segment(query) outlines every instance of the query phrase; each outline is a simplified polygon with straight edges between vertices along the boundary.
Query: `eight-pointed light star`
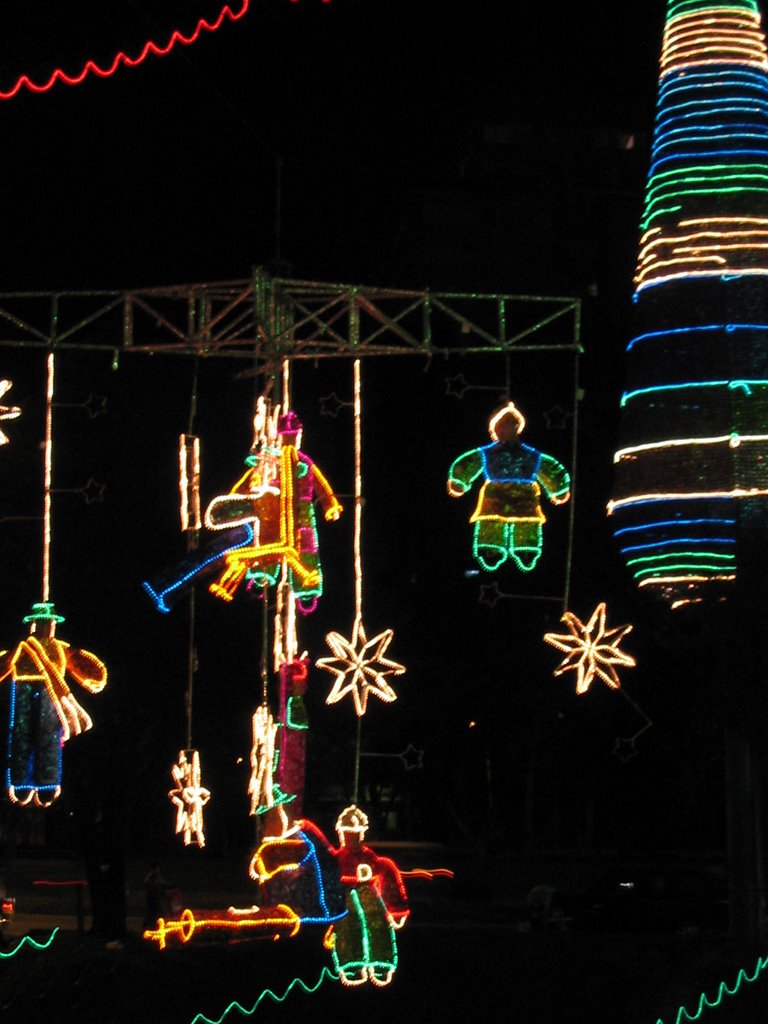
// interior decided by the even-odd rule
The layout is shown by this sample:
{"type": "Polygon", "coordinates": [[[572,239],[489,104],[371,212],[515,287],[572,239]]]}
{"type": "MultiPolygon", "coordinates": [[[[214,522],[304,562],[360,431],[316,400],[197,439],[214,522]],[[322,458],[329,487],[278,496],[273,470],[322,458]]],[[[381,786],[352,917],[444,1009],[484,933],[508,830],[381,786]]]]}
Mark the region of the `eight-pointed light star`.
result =
{"type": "Polygon", "coordinates": [[[332,704],[337,702],[348,693],[352,695],[357,715],[361,717],[366,713],[369,694],[373,694],[386,703],[390,703],[398,697],[386,680],[387,676],[404,674],[404,666],[384,656],[393,636],[393,630],[386,629],[368,641],[361,618],[355,620],[352,636],[349,640],[334,631],[327,635],[326,640],[335,657],[319,658],[316,663],[318,667],[326,669],[335,675],[334,683],[325,703],[332,704]]]}
{"type": "Polygon", "coordinates": [[[569,632],[564,634],[549,632],[544,635],[544,640],[559,650],[566,652],[566,656],[553,673],[557,676],[571,670],[577,673],[576,694],[582,694],[588,690],[595,676],[614,689],[620,688],[620,681],[614,665],[632,667],[636,665],[635,658],[618,649],[621,641],[633,629],[630,624],[606,630],[606,604],[602,601],[595,609],[585,626],[572,612],[565,612],[561,620],[568,626],[569,632]]]}

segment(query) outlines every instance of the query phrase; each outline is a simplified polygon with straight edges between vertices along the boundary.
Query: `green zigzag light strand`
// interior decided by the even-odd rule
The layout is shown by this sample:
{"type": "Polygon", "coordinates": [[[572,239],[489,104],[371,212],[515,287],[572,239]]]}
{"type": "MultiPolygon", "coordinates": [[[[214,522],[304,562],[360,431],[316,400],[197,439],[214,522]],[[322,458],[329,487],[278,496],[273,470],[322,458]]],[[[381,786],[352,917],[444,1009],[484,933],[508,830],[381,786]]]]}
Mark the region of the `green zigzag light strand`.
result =
{"type": "Polygon", "coordinates": [[[39,942],[30,936],[24,936],[12,950],[7,952],[0,952],[0,959],[9,959],[16,955],[25,945],[30,945],[37,950],[47,950],[52,943],[55,936],[60,929],[54,928],[47,940],[43,942],[39,942]]]}
{"type": "MultiPolygon", "coordinates": [[[[705,1009],[716,1009],[720,1007],[726,995],[733,996],[737,994],[744,983],[754,983],[768,966],[768,957],[759,957],[754,972],[751,976],[742,968],[738,972],[734,985],[730,987],[724,981],[719,984],[716,996],[711,1001],[703,992],[700,997],[697,1010],[691,1015],[682,1005],[678,1010],[674,1024],[681,1024],[685,1021],[692,1022],[698,1021],[705,1009]]],[[[659,1018],[655,1024],[664,1024],[663,1019],[659,1018]]]]}
{"type": "Polygon", "coordinates": [[[218,1018],[210,1018],[202,1014],[198,1014],[192,1019],[191,1024],[221,1024],[231,1012],[236,1011],[245,1016],[252,1016],[260,1005],[267,997],[276,1003],[283,1003],[294,989],[298,987],[308,994],[313,993],[319,989],[322,983],[326,980],[338,981],[340,977],[327,967],[323,967],[316,983],[309,985],[299,978],[294,979],[288,986],[283,994],[279,995],[268,989],[262,991],[253,1005],[249,1010],[236,1001],[231,1002],[218,1018]]]}

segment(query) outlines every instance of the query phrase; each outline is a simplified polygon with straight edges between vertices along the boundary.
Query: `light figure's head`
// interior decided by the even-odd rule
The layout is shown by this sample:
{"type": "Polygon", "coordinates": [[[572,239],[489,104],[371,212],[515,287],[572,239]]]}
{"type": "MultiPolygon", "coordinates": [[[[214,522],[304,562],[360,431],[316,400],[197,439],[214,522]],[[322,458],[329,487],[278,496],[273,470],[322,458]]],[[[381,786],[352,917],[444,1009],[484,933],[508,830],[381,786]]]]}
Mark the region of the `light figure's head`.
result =
{"type": "Polygon", "coordinates": [[[515,440],[522,432],[525,426],[525,418],[512,401],[508,403],[496,412],[489,422],[489,433],[492,440],[506,442],[515,440]]]}
{"type": "Polygon", "coordinates": [[[353,804],[344,809],[338,817],[335,827],[341,846],[347,846],[362,842],[367,831],[369,822],[367,815],[353,804]]]}
{"type": "Polygon", "coordinates": [[[278,433],[283,444],[293,445],[297,449],[301,447],[303,425],[294,411],[290,410],[279,417],[278,424],[278,433]]]}

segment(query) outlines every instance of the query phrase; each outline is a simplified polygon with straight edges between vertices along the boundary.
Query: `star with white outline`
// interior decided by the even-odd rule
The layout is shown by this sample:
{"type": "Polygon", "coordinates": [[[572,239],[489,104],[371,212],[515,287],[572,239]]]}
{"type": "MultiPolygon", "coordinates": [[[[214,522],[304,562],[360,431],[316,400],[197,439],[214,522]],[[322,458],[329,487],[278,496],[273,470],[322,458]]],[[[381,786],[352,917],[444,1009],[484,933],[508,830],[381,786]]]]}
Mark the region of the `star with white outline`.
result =
{"type": "Polygon", "coordinates": [[[566,656],[554,672],[555,677],[571,670],[577,673],[576,693],[581,694],[587,691],[596,676],[613,689],[620,689],[620,682],[614,665],[632,667],[636,665],[635,658],[619,650],[620,642],[633,629],[630,624],[606,630],[606,603],[600,602],[585,626],[572,612],[566,612],[561,619],[568,627],[570,633],[560,634],[549,632],[544,635],[544,640],[559,650],[566,652],[566,656]]]}
{"type": "MultiPolygon", "coordinates": [[[[21,408],[11,406],[7,406],[0,404],[0,421],[14,419],[21,415],[21,408]]],[[[9,391],[12,386],[12,382],[6,379],[0,381],[0,400],[9,391]]],[[[1,429],[0,432],[0,445],[8,444],[9,439],[1,429]]]]}
{"type": "Polygon", "coordinates": [[[334,630],[325,638],[335,657],[319,658],[316,665],[335,674],[334,684],[326,699],[327,704],[335,704],[349,693],[353,699],[357,716],[361,717],[366,713],[368,698],[371,693],[386,703],[392,702],[398,697],[385,677],[404,674],[406,667],[384,656],[393,638],[393,629],[386,629],[368,641],[361,618],[355,620],[352,636],[349,640],[334,630]]]}

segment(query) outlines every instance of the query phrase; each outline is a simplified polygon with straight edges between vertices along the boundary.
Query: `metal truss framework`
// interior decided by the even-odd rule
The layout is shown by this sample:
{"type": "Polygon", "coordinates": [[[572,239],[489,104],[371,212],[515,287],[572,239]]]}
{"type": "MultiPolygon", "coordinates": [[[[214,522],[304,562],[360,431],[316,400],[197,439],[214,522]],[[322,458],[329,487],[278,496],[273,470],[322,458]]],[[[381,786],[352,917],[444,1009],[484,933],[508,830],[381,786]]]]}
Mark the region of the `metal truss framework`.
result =
{"type": "Polygon", "coordinates": [[[142,353],[246,359],[262,367],[273,366],[280,360],[407,355],[459,355],[563,350],[579,354],[581,305],[575,298],[436,292],[313,282],[274,278],[258,267],[250,279],[122,291],[80,291],[0,293],[0,347],[112,350],[116,353],[142,353]]]}

